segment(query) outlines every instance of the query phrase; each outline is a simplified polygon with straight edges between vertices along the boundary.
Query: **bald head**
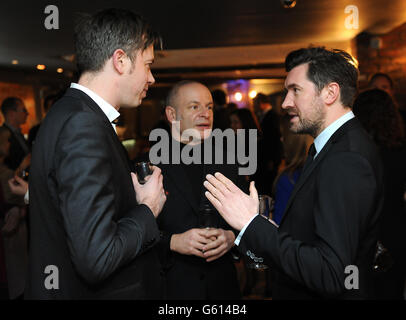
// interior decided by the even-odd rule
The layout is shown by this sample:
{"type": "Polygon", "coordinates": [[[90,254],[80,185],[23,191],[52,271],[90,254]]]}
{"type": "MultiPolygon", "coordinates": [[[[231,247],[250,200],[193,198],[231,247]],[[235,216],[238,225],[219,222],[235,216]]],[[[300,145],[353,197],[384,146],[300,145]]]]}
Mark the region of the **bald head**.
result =
{"type": "Polygon", "coordinates": [[[194,81],[183,81],[176,84],[171,90],[167,98],[166,115],[169,122],[180,121],[180,133],[182,134],[184,130],[191,129],[196,130],[201,138],[206,138],[211,132],[213,121],[213,100],[209,89],[201,83],[194,81]]]}
{"type": "Polygon", "coordinates": [[[179,102],[179,92],[185,87],[191,85],[201,86],[207,89],[208,90],[204,85],[199,82],[191,80],[184,80],[175,84],[170,90],[166,99],[166,106],[171,106],[176,109],[178,108],[179,102]]]}

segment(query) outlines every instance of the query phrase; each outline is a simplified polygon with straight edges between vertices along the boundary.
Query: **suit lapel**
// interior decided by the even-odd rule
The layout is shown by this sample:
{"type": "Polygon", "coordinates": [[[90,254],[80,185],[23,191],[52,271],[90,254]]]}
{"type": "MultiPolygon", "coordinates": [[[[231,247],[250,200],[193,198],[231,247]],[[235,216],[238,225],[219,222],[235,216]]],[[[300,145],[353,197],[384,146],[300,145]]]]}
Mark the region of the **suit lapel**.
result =
{"type": "Polygon", "coordinates": [[[287,204],[280,224],[282,224],[289,212],[289,209],[293,202],[298,192],[304,185],[315,169],[323,159],[328,153],[333,145],[347,132],[353,127],[359,125],[358,119],[354,118],[345,123],[332,135],[323,148],[307,169],[301,175],[299,179],[296,183],[287,204]]]}
{"type": "Polygon", "coordinates": [[[94,112],[103,122],[112,138],[114,142],[113,144],[117,152],[120,156],[127,167],[128,171],[134,171],[132,165],[129,160],[127,151],[118,138],[117,134],[114,129],[108,118],[94,100],[92,99],[86,94],[80,90],[73,88],[68,88],[66,95],[68,96],[72,96],[80,99],[85,102],[85,104],[91,112],[94,112]]]}
{"type": "Polygon", "coordinates": [[[294,200],[294,199],[298,192],[303,186],[314,170],[328,152],[331,147],[331,143],[327,143],[320,152],[307,169],[303,172],[302,173],[299,179],[296,183],[293,190],[285,209],[284,213],[282,217],[281,224],[283,222],[289,211],[289,209],[294,200]]]}

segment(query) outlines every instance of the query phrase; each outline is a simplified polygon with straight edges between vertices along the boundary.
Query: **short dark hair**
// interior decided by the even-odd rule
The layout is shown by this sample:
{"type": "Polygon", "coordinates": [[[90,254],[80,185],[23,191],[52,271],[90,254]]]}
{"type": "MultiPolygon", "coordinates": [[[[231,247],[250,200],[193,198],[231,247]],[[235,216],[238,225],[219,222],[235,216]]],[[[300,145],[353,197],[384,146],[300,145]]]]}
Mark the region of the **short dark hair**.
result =
{"type": "Polygon", "coordinates": [[[266,95],[262,93],[258,93],[253,100],[255,101],[253,102],[258,104],[265,103],[263,104],[267,103],[270,103],[270,98],[266,95]]]}
{"type": "Polygon", "coordinates": [[[136,50],[145,50],[151,45],[162,44],[160,36],[152,30],[149,24],[144,18],[137,14],[128,10],[111,8],[100,11],[92,15],[86,14],[82,14],[79,18],[75,28],[75,42],[76,60],[79,73],[88,72],[96,72],[101,70],[106,62],[113,54],[115,50],[121,49],[127,54],[130,59],[134,59],[136,50]]]}
{"type": "Polygon", "coordinates": [[[166,99],[166,103],[165,107],[167,106],[171,106],[175,108],[178,107],[175,105],[175,101],[177,97],[179,90],[184,86],[191,84],[197,84],[204,85],[200,83],[200,82],[192,80],[184,80],[177,82],[170,90],[166,99]]]}
{"type": "Polygon", "coordinates": [[[226,104],[226,94],[223,90],[219,89],[216,89],[211,92],[214,104],[222,106],[226,104]]]}
{"type": "Polygon", "coordinates": [[[394,86],[393,81],[389,75],[384,73],[376,73],[374,74],[373,74],[369,81],[368,85],[371,86],[376,79],[380,77],[387,79],[390,85],[390,86],[392,90],[394,86]]]}
{"type": "Polygon", "coordinates": [[[234,115],[238,117],[241,122],[243,129],[256,129],[259,131],[261,131],[257,120],[255,116],[252,112],[252,111],[246,108],[242,108],[240,109],[234,110],[234,111],[230,113],[230,115],[234,115]]]}
{"type": "Polygon", "coordinates": [[[20,98],[14,97],[8,97],[3,101],[1,106],[1,110],[4,116],[5,116],[11,111],[16,111],[19,104],[23,103],[23,102],[20,98]]]}
{"type": "Polygon", "coordinates": [[[288,54],[285,63],[285,67],[287,72],[302,64],[308,64],[307,78],[314,83],[319,93],[328,84],[335,81],[340,87],[340,91],[341,103],[347,107],[351,107],[358,90],[358,70],[356,66],[357,64],[351,55],[342,50],[336,49],[328,50],[323,47],[311,47],[307,48],[302,48],[288,54]]]}

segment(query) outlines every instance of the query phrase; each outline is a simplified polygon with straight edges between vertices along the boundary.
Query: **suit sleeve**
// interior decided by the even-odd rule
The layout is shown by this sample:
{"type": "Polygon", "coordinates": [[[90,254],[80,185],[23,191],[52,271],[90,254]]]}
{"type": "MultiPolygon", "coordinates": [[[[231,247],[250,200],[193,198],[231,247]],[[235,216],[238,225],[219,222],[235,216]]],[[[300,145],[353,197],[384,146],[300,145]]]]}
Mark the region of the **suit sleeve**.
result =
{"type": "Polygon", "coordinates": [[[256,255],[264,257],[271,264],[283,271],[286,275],[312,290],[329,295],[338,295],[344,291],[345,275],[344,271],[346,266],[354,263],[360,239],[364,236],[368,225],[368,218],[375,208],[375,199],[379,198],[377,194],[377,182],[373,169],[367,161],[356,153],[341,153],[325,159],[322,163],[317,177],[315,194],[316,198],[314,208],[315,240],[310,243],[301,242],[285,232],[281,232],[269,222],[261,217],[256,217],[249,226],[241,239],[240,248],[244,252],[252,248],[256,255]]]}
{"type": "Polygon", "coordinates": [[[89,283],[98,283],[106,278],[119,268],[137,256],[155,240],[159,240],[159,233],[154,216],[148,207],[144,205],[138,205],[124,214],[124,218],[117,221],[113,219],[116,214],[114,180],[114,168],[118,165],[112,163],[111,155],[113,151],[106,142],[106,135],[107,131],[104,123],[98,120],[90,113],[82,112],[74,115],[68,120],[59,136],[54,164],[56,178],[58,185],[58,198],[63,220],[72,261],[78,273],[89,283]]]}

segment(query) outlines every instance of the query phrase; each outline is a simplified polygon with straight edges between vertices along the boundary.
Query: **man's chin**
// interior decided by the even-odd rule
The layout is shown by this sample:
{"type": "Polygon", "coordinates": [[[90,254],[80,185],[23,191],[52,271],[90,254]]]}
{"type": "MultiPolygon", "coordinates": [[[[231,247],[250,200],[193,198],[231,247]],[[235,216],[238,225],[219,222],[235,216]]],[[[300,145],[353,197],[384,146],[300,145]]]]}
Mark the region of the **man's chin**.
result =
{"type": "Polygon", "coordinates": [[[120,108],[127,109],[140,107],[138,106],[141,104],[142,100],[138,101],[136,101],[129,103],[123,103],[119,106],[119,110],[120,108]]]}
{"type": "Polygon", "coordinates": [[[137,98],[139,99],[136,99],[130,103],[124,103],[120,105],[120,108],[135,108],[141,105],[143,99],[141,98],[137,98]]]}
{"type": "Polygon", "coordinates": [[[298,123],[294,123],[296,124],[291,124],[290,127],[290,131],[295,134],[299,134],[306,133],[303,131],[305,131],[303,127],[298,123]]]}

